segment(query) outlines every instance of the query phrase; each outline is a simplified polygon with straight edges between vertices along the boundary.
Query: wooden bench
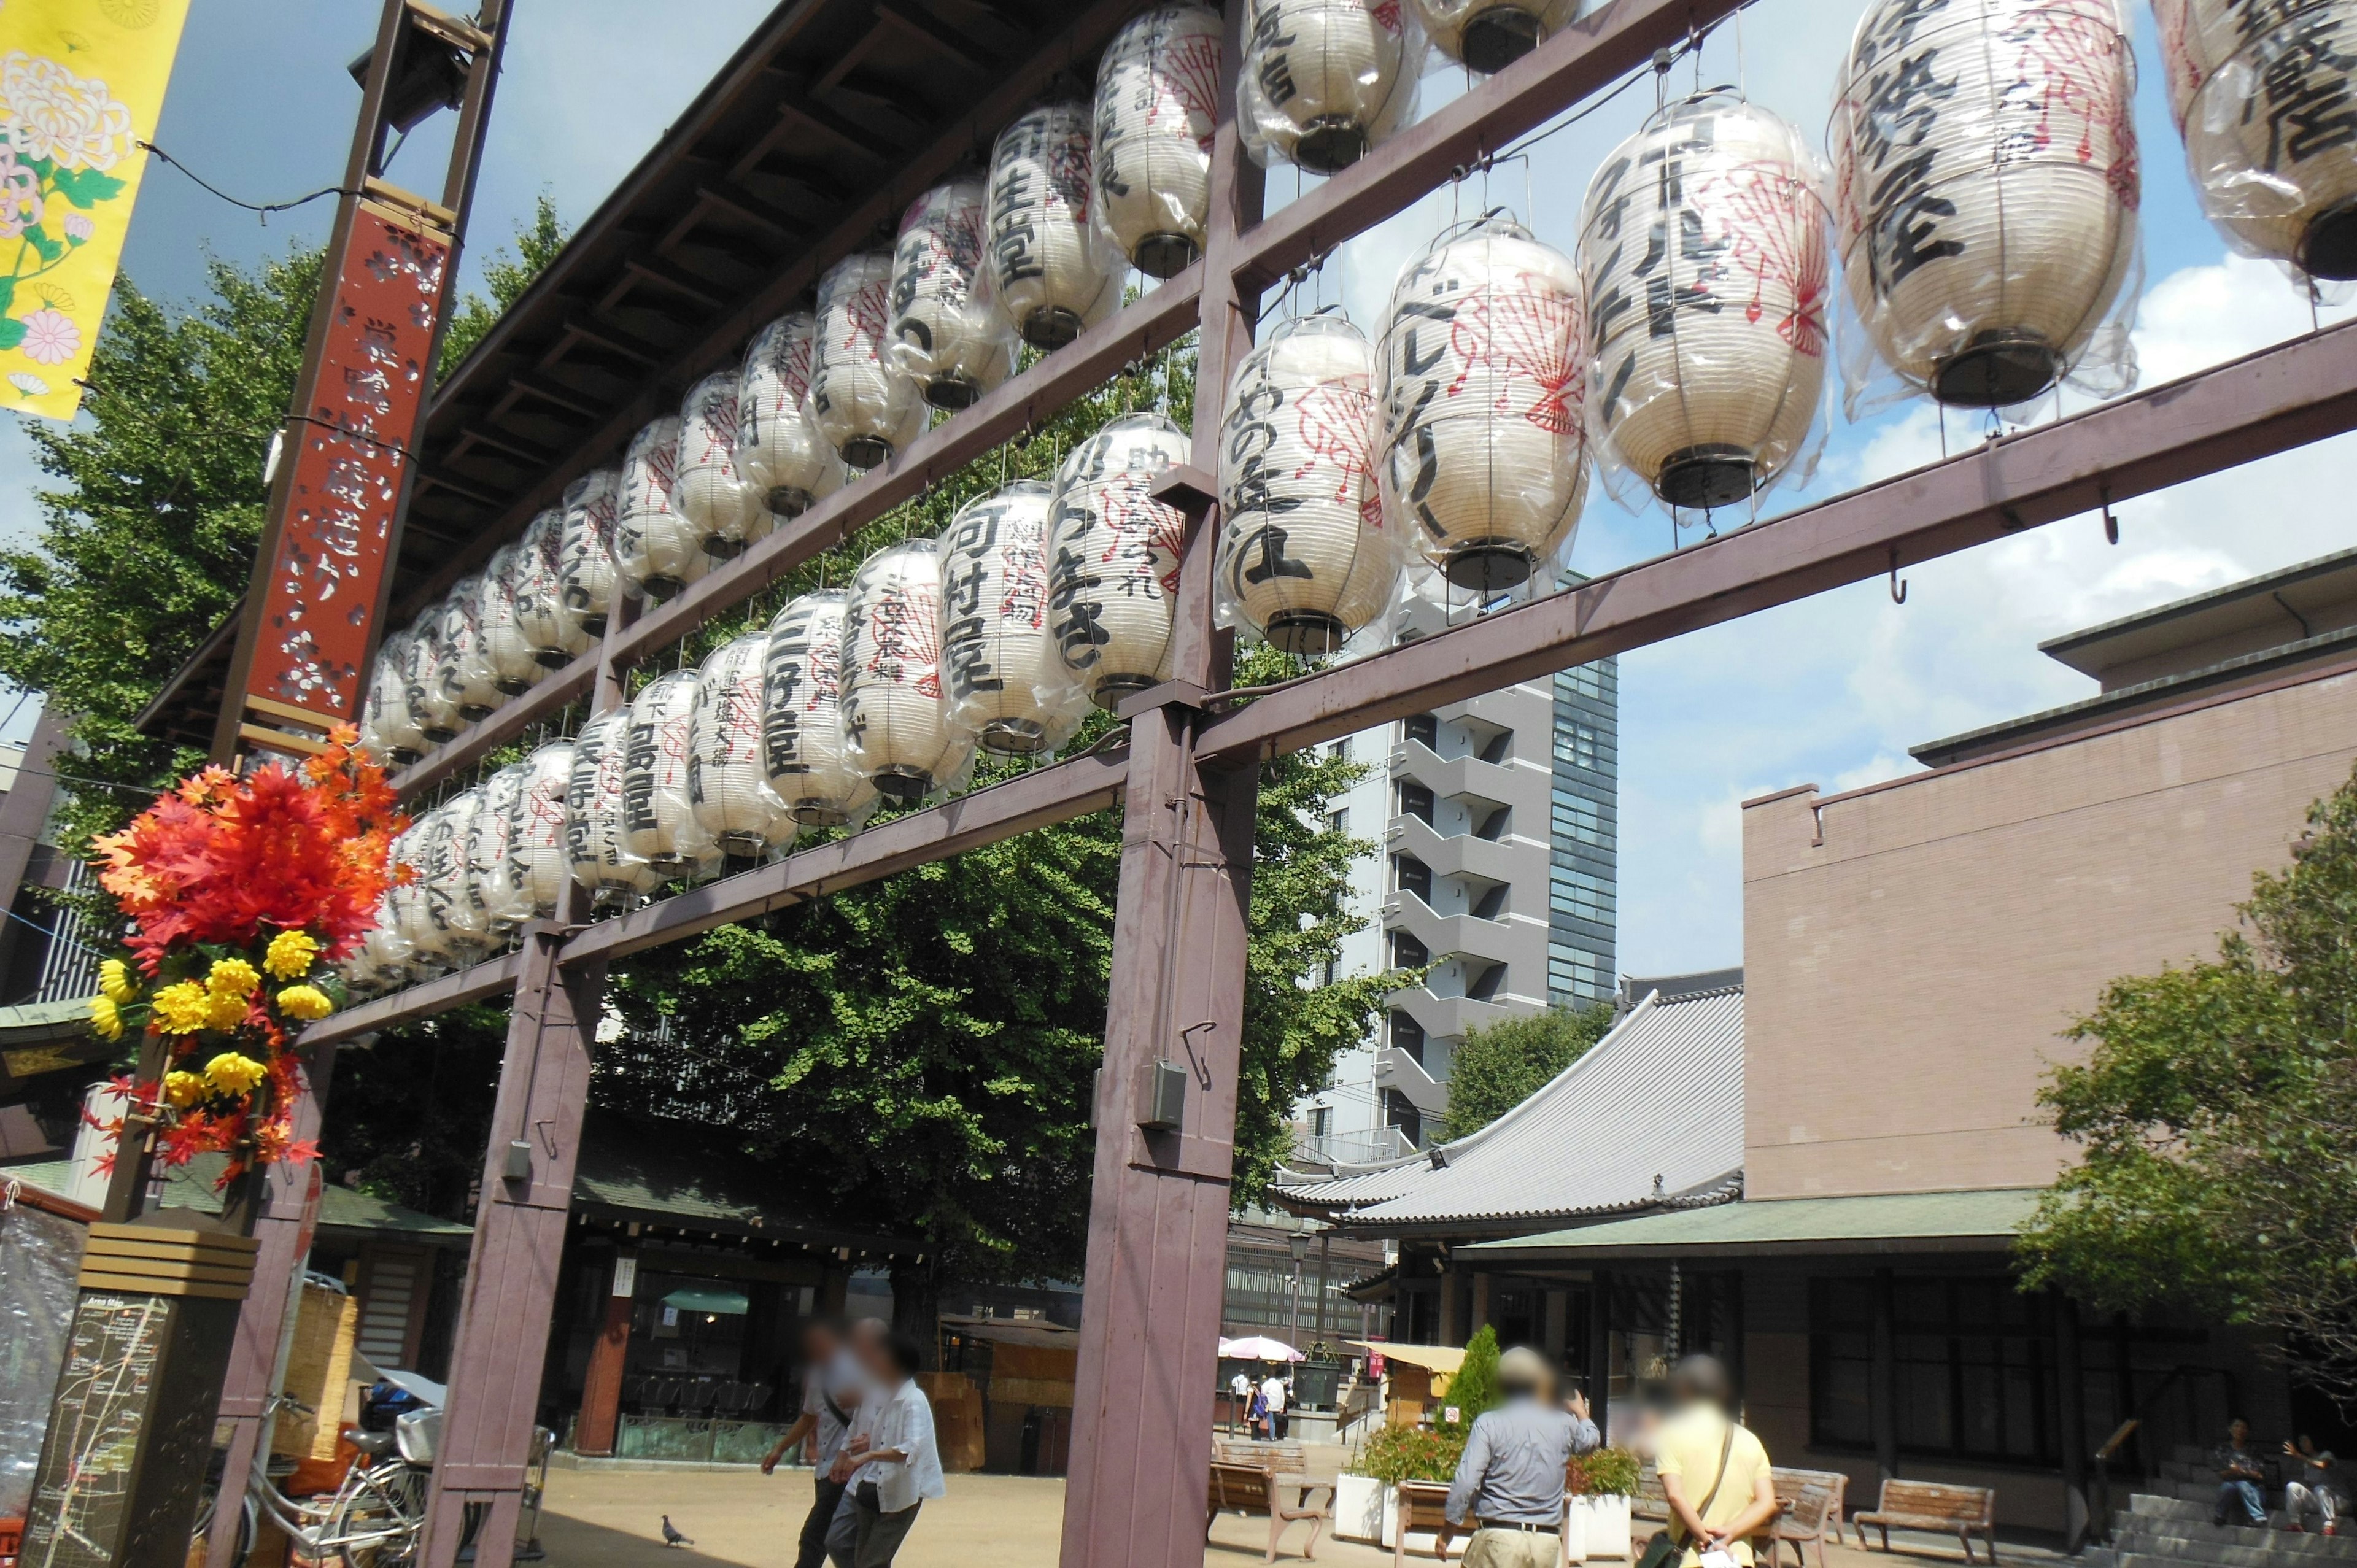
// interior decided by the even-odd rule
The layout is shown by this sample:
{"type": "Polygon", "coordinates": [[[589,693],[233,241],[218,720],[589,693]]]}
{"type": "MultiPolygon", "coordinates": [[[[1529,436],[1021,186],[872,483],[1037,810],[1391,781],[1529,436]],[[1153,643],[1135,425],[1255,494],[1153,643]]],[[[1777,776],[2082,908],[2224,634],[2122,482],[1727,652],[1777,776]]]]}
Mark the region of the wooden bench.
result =
{"type": "Polygon", "coordinates": [[[1816,1544],[1819,1568],[1826,1568],[1824,1543],[1828,1531],[1838,1544],[1842,1537],[1847,1475],[1838,1472],[1775,1467],[1770,1470],[1777,1497],[1784,1507],[1768,1534],[1772,1566],[1774,1543],[1788,1541],[1793,1545],[1797,1565],[1805,1568],[1807,1542],[1816,1544]]]}
{"type": "Polygon", "coordinates": [[[1975,1563],[1971,1538],[1977,1533],[1987,1546],[1992,1568],[1996,1561],[1993,1531],[1995,1492],[1993,1488],[1885,1478],[1877,1509],[1855,1515],[1860,1550],[1866,1549],[1866,1528],[1871,1524],[1879,1531],[1884,1551],[1889,1551],[1889,1530],[1895,1527],[1957,1535],[1967,1563],[1975,1563]]]}
{"type": "Polygon", "coordinates": [[[1394,1568],[1399,1568],[1406,1560],[1407,1538],[1411,1530],[1435,1532],[1434,1558],[1447,1562],[1448,1543],[1458,1529],[1446,1519],[1444,1509],[1449,1487],[1447,1483],[1425,1481],[1405,1481],[1398,1484],[1396,1494],[1397,1528],[1394,1537],[1394,1568]]]}
{"type": "Polygon", "coordinates": [[[1211,1461],[1207,1505],[1206,1537],[1221,1511],[1266,1517],[1271,1523],[1264,1562],[1275,1563],[1280,1537],[1288,1523],[1305,1519],[1312,1523],[1304,1556],[1313,1560],[1318,1531],[1330,1518],[1333,1487],[1324,1484],[1312,1485],[1306,1480],[1306,1461],[1300,1448],[1222,1443],[1216,1447],[1222,1452],[1211,1461]],[[1328,1494],[1325,1506],[1312,1504],[1311,1494],[1321,1489],[1328,1494]],[[1229,1457],[1235,1451],[1248,1451],[1249,1457],[1229,1457]]]}

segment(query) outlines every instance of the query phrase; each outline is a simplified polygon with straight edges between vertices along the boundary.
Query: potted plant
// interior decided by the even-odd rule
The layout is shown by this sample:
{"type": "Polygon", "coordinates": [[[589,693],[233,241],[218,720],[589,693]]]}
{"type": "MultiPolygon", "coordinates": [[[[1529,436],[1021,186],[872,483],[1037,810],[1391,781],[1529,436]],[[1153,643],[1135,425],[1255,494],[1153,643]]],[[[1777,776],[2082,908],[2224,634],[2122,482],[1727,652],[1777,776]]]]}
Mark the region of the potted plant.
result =
{"type": "Polygon", "coordinates": [[[1565,1535],[1570,1561],[1584,1562],[1593,1558],[1626,1559],[1631,1553],[1631,1499],[1638,1487],[1641,1466],[1638,1456],[1627,1447],[1609,1446],[1573,1456],[1566,1469],[1567,1512],[1565,1535]]]}
{"type": "MultiPolygon", "coordinates": [[[[1451,1482],[1475,1418],[1501,1402],[1495,1380],[1499,1349],[1494,1331],[1485,1326],[1472,1337],[1458,1372],[1434,1384],[1437,1402],[1424,1425],[1385,1425],[1369,1437],[1351,1464],[1339,1476],[1334,1508],[1336,1536],[1396,1545],[1398,1484],[1404,1481],[1451,1482]]],[[[1430,1538],[1415,1530],[1410,1547],[1420,1551],[1430,1544],[1430,1538]]]]}

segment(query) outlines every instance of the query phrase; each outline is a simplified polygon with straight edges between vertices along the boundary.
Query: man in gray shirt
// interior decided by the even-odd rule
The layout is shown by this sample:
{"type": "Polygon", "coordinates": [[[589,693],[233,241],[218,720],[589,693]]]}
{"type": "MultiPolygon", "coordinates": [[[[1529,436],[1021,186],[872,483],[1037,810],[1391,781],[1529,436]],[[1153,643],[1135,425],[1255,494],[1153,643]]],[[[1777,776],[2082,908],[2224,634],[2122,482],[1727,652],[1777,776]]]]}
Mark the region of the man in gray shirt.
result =
{"type": "Polygon", "coordinates": [[[1557,1561],[1566,1466],[1570,1456],[1595,1449],[1600,1439],[1582,1397],[1575,1396],[1567,1410],[1552,1404],[1553,1373],[1544,1357],[1519,1346],[1501,1356],[1497,1378],[1506,1402],[1476,1419],[1443,1510],[1450,1521],[1476,1529],[1462,1560],[1466,1568],[1553,1568],[1557,1561]]]}

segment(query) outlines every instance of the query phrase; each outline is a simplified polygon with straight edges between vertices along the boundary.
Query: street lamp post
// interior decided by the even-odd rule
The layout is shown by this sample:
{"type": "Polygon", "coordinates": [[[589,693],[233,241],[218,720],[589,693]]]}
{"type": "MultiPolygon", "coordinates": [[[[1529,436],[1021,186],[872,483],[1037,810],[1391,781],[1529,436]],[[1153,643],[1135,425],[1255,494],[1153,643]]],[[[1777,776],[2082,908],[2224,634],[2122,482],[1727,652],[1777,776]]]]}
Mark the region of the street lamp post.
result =
{"type": "Polygon", "coordinates": [[[1293,1263],[1291,1324],[1290,1340],[1298,1348],[1300,1321],[1299,1300],[1303,1269],[1308,1251],[1308,1239],[1306,1233],[1297,1230],[1287,1239],[1293,1263]]]}

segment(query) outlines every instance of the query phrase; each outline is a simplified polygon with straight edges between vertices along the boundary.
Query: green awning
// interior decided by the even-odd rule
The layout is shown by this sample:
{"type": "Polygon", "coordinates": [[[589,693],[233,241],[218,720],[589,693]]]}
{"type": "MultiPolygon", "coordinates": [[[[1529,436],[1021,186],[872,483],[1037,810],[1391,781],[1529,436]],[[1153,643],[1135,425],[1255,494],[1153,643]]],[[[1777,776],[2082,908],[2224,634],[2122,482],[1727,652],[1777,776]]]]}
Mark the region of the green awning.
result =
{"type": "Polygon", "coordinates": [[[2006,1188],[1955,1192],[1738,1201],[1459,1247],[1457,1251],[1493,1262],[1816,1252],[2004,1251],[2030,1215],[2043,1188],[2006,1188]]]}
{"type": "Polygon", "coordinates": [[[744,1293],[714,1286],[683,1286],[672,1291],[661,1299],[661,1305],[684,1311],[718,1315],[744,1316],[749,1309],[748,1296],[744,1293]]]}

